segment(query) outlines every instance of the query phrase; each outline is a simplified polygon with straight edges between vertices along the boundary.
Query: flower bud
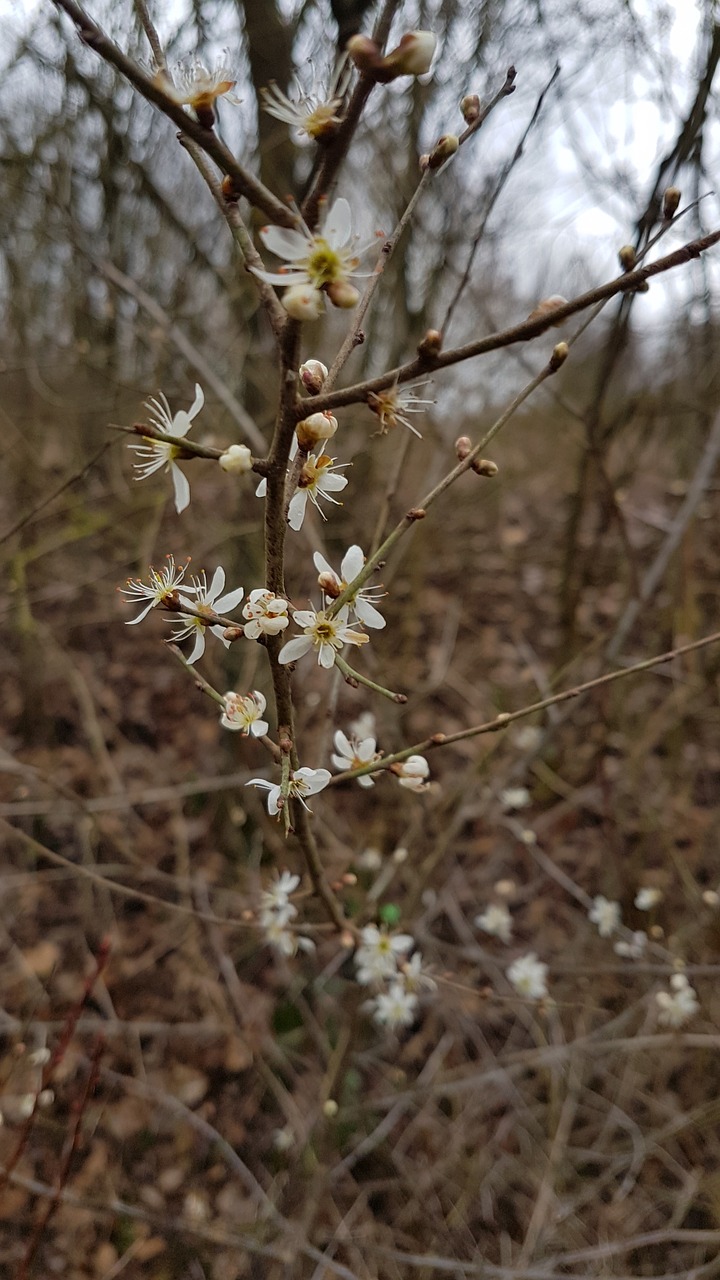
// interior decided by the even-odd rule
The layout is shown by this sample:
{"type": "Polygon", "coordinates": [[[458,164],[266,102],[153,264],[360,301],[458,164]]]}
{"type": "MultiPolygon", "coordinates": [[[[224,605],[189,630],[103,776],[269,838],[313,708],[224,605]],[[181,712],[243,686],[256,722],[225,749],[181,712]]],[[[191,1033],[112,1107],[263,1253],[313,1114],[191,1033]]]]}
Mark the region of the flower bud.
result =
{"type": "Polygon", "coordinates": [[[243,475],[252,470],[252,457],[250,449],[245,445],[232,445],[218,460],[220,466],[225,472],[236,475],[243,475]]]}
{"type": "Polygon", "coordinates": [[[282,297],[282,304],[287,313],[294,319],[304,321],[319,319],[324,310],[323,300],[321,292],[311,286],[301,284],[292,286],[286,289],[282,297]]]}
{"type": "Polygon", "coordinates": [[[338,1113],[339,1108],[336,1099],[328,1098],[323,1105],[323,1113],[326,1118],[331,1119],[335,1117],[338,1113]]]}
{"type": "Polygon", "coordinates": [[[569,353],[569,345],[565,342],[559,342],[554,348],[550,360],[549,365],[551,372],[555,372],[560,368],[567,358],[569,353]]]}
{"type": "Polygon", "coordinates": [[[337,599],[342,592],[343,588],[342,584],[334,574],[325,571],[318,575],[318,585],[325,595],[333,599],[337,599]]]}
{"type": "Polygon", "coordinates": [[[421,76],[430,69],[436,46],[436,36],[431,31],[413,31],[403,35],[398,46],[382,59],[381,66],[385,77],[388,71],[393,72],[391,78],[403,75],[421,76]]]}
{"type": "Polygon", "coordinates": [[[472,447],[472,442],[468,436],[460,436],[455,442],[455,449],[458,460],[463,461],[468,457],[472,447]]]}
{"type": "Polygon", "coordinates": [[[442,346],[442,335],[440,331],[435,329],[428,329],[418,346],[417,350],[419,355],[425,357],[433,357],[438,355],[442,346]]]}
{"type": "Polygon", "coordinates": [[[636,251],[633,245],[628,244],[621,247],[618,253],[619,261],[623,271],[627,272],[631,271],[635,268],[637,261],[636,251]]]}
{"type": "Polygon", "coordinates": [[[460,105],[460,111],[466,123],[470,125],[476,122],[480,114],[480,100],[477,94],[469,94],[462,98],[460,105]]]}
{"type": "MultiPolygon", "coordinates": [[[[567,304],[567,299],[561,295],[551,295],[546,299],[542,300],[528,316],[528,321],[533,321],[548,317],[555,311],[567,304]]],[[[564,323],[560,320],[559,324],[564,323]]]]}
{"type": "Polygon", "coordinates": [[[498,473],[499,469],[496,463],[487,459],[475,459],[471,464],[471,468],[477,475],[488,477],[495,477],[498,473]]]}
{"type": "Polygon", "coordinates": [[[457,150],[459,145],[459,138],[455,135],[450,134],[441,136],[438,140],[428,158],[427,167],[432,170],[436,170],[446,163],[457,150]]]}
{"type": "Polygon", "coordinates": [[[328,374],[328,368],[321,362],[314,359],[310,359],[301,365],[299,371],[299,375],[304,388],[311,394],[317,394],[321,391],[324,381],[328,374]]]}
{"type": "Polygon", "coordinates": [[[662,214],[664,220],[671,220],[674,216],[678,208],[681,197],[681,192],[678,187],[672,186],[665,190],[663,197],[662,214]]]}
{"type": "Polygon", "coordinates": [[[310,452],[316,444],[331,438],[336,433],[338,426],[337,419],[328,411],[313,414],[297,424],[296,434],[300,448],[304,452],[310,452]]]}
{"type": "Polygon", "coordinates": [[[352,37],[347,43],[346,48],[350,58],[359,71],[367,73],[372,71],[382,60],[381,48],[369,37],[357,34],[352,37]]]}
{"type": "Polygon", "coordinates": [[[347,281],[342,279],[331,282],[326,288],[327,295],[334,306],[343,309],[353,309],[357,304],[360,297],[359,291],[347,281]]]}
{"type": "Polygon", "coordinates": [[[244,628],[241,626],[230,626],[225,628],[222,634],[223,639],[229,643],[232,643],[244,637],[244,628]]]}
{"type": "Polygon", "coordinates": [[[647,293],[650,288],[649,282],[646,280],[641,280],[636,286],[634,291],[638,293],[647,293]]]}

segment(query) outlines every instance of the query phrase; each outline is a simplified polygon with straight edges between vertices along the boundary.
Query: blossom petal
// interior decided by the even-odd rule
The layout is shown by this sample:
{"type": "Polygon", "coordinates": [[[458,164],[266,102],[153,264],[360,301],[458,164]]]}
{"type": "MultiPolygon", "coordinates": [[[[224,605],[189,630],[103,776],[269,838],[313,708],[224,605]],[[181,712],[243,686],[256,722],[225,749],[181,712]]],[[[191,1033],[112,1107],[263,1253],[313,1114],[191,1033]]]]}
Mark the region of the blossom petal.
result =
{"type": "Polygon", "coordinates": [[[200,626],[196,630],[195,642],[192,651],[187,660],[189,665],[193,665],[204,653],[206,644],[205,637],[204,628],[200,626]]]}
{"type": "Polygon", "coordinates": [[[318,484],[318,491],[322,493],[340,491],[346,487],[348,483],[348,479],[340,475],[327,474],[322,476],[318,484]]]}
{"type": "Polygon", "coordinates": [[[308,493],[307,489],[297,490],[290,502],[288,510],[288,521],[289,527],[295,531],[300,531],[304,520],[308,497],[308,493]]]}
{"type": "Polygon", "coordinates": [[[297,625],[303,628],[314,626],[317,620],[317,613],[313,610],[296,610],[293,615],[293,619],[297,625]]]}
{"type": "Polygon", "coordinates": [[[336,751],[349,759],[347,760],[352,760],[354,753],[350,742],[342,730],[337,730],[334,735],[334,744],[336,751]]]}
{"type": "Polygon", "coordinates": [[[295,261],[306,256],[310,247],[307,238],[301,232],[272,225],[262,227],[259,233],[260,238],[267,249],[276,256],[289,261],[295,261]]]}
{"type": "Polygon", "coordinates": [[[133,619],[126,621],[126,625],[134,625],[142,621],[152,609],[157,602],[152,598],[147,605],[143,609],[138,616],[133,619]]]}
{"type": "Polygon", "coordinates": [[[301,270],[288,270],[281,272],[271,272],[255,267],[250,268],[251,273],[264,282],[272,285],[285,286],[289,286],[295,284],[309,284],[309,278],[306,272],[301,270]]]}
{"type": "Polygon", "coordinates": [[[224,595],[215,601],[215,607],[218,612],[231,612],[237,607],[243,598],[245,590],[241,587],[233,591],[224,595]]]}
{"type": "Polygon", "coordinates": [[[334,578],[338,577],[328,562],[321,553],[315,552],[313,556],[313,562],[318,573],[330,573],[334,578]]]}
{"type": "Polygon", "coordinates": [[[341,197],[334,201],[323,227],[323,236],[331,247],[335,249],[343,247],[349,239],[352,231],[352,216],[350,206],[347,200],[341,197]]]}
{"type": "Polygon", "coordinates": [[[269,723],[260,719],[253,722],[249,727],[250,734],[257,737],[263,737],[267,735],[269,731],[269,723]]]}
{"type": "Polygon", "coordinates": [[[365,600],[359,598],[354,601],[353,608],[358,619],[368,627],[372,629],[383,629],[386,625],[386,620],[372,604],[365,600]]]}
{"type": "Polygon", "coordinates": [[[343,580],[349,583],[358,575],[364,566],[365,558],[361,548],[357,545],[353,545],[348,549],[343,558],[341,564],[341,573],[343,580]]]}
{"type": "Polygon", "coordinates": [[[180,514],[186,509],[190,501],[190,487],[187,478],[177,464],[172,463],[170,467],[174,490],[176,512],[180,514]]]}
{"type": "Polygon", "coordinates": [[[303,767],[295,771],[295,779],[299,778],[304,782],[307,793],[314,794],[325,788],[328,784],[332,776],[329,770],[323,769],[312,769],[307,767],[303,767]]]}
{"type": "Polygon", "coordinates": [[[320,646],[318,657],[318,662],[324,669],[328,669],[335,664],[336,651],[332,645],[325,643],[320,646]]]}
{"type": "Polygon", "coordinates": [[[188,418],[192,421],[203,408],[205,401],[204,393],[200,385],[196,383],[195,386],[195,398],[193,404],[188,412],[188,418]]]}
{"type": "Polygon", "coordinates": [[[278,656],[278,662],[281,664],[287,664],[297,660],[306,654],[312,646],[312,641],[310,637],[302,636],[289,640],[282,648],[278,656]]]}
{"type": "Polygon", "coordinates": [[[224,588],[225,582],[225,572],[222,566],[218,566],[213,575],[207,594],[207,602],[214,605],[220,596],[224,588]]]}

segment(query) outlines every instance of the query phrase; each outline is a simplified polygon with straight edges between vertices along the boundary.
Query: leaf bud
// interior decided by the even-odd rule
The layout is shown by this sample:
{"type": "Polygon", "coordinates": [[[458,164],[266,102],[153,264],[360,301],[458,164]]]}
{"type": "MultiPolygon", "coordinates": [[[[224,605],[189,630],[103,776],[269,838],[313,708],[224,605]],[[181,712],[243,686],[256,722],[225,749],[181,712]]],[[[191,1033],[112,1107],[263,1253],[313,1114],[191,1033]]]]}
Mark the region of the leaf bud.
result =
{"type": "Polygon", "coordinates": [[[478,94],[470,94],[463,97],[460,103],[460,110],[466,124],[470,125],[476,122],[480,115],[480,100],[478,94]]]}
{"type": "Polygon", "coordinates": [[[346,48],[350,58],[359,71],[366,73],[373,71],[382,61],[381,49],[376,42],[366,36],[355,34],[347,43],[346,48]]]}
{"type": "Polygon", "coordinates": [[[662,213],[663,219],[667,221],[671,220],[674,216],[678,208],[681,197],[681,192],[679,188],[675,186],[671,186],[666,189],[663,196],[662,213]]]}
{"type": "Polygon", "coordinates": [[[459,145],[459,138],[453,134],[440,136],[428,158],[427,167],[432,170],[436,170],[446,163],[457,150],[459,145]]]}
{"type": "Polygon", "coordinates": [[[618,253],[619,262],[624,272],[631,272],[635,267],[637,263],[637,257],[635,248],[630,243],[621,247],[618,253]]]}
{"type": "Polygon", "coordinates": [[[459,461],[464,461],[468,456],[472,448],[472,444],[471,439],[467,436],[460,436],[455,442],[455,450],[459,461]]]}
{"type": "Polygon", "coordinates": [[[252,470],[252,455],[250,449],[245,445],[233,445],[218,459],[220,468],[230,474],[243,475],[252,470]]]}
{"type": "MultiPolygon", "coordinates": [[[[561,307],[567,304],[567,299],[561,295],[552,295],[541,301],[528,316],[528,321],[533,321],[542,319],[550,316],[561,307]]],[[[556,327],[563,323],[563,321],[556,322],[556,327]]]]}
{"type": "Polygon", "coordinates": [[[331,282],[326,288],[327,295],[334,306],[343,309],[353,309],[357,304],[360,297],[358,290],[347,281],[342,279],[331,282]]]}
{"type": "Polygon", "coordinates": [[[310,452],[319,443],[331,438],[336,433],[338,426],[337,419],[328,411],[315,413],[297,424],[296,431],[299,446],[303,452],[310,452]]]}
{"type": "Polygon", "coordinates": [[[295,320],[306,321],[318,319],[323,313],[324,309],[323,300],[321,292],[309,285],[299,284],[287,288],[282,297],[282,304],[286,312],[295,320]]]}
{"type": "Polygon", "coordinates": [[[471,469],[478,475],[491,478],[498,474],[499,469],[496,463],[487,459],[475,459],[471,464],[471,469]]]}
{"type": "Polygon", "coordinates": [[[321,362],[315,359],[311,359],[306,361],[300,366],[299,373],[300,378],[305,390],[312,394],[317,394],[321,391],[324,381],[328,374],[328,368],[321,362]]]}
{"type": "Polygon", "coordinates": [[[559,342],[554,348],[549,363],[550,372],[555,372],[560,368],[567,358],[569,353],[569,345],[565,342],[559,342]]]}
{"type": "Polygon", "coordinates": [[[434,357],[438,355],[442,346],[442,334],[439,330],[433,329],[428,329],[418,346],[417,350],[419,355],[425,357],[434,357]]]}

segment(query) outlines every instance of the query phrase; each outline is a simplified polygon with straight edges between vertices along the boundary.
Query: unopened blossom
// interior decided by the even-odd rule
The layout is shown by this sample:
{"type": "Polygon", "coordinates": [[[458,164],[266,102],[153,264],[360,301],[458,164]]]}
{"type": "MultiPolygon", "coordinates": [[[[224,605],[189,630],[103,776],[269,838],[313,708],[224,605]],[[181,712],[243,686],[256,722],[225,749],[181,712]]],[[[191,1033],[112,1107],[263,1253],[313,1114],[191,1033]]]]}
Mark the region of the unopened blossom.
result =
{"type": "Polygon", "coordinates": [[[659,888],[651,887],[643,887],[638,890],[634,900],[634,905],[638,910],[649,911],[660,902],[663,896],[662,892],[659,888]]]}
{"type": "Polygon", "coordinates": [[[510,787],[501,791],[499,796],[500,802],[504,809],[512,811],[516,811],[526,807],[530,804],[531,800],[530,792],[524,787],[510,787]]]}
{"type": "MultiPolygon", "coordinates": [[[[357,243],[358,237],[353,235],[351,209],[346,199],[337,198],[329,210],[319,230],[314,234],[305,225],[299,230],[268,226],[261,229],[260,236],[266,248],[278,257],[285,259],[284,265],[276,273],[257,268],[250,268],[257,277],[271,285],[308,288],[327,296],[334,305],[342,307],[353,307],[360,297],[349,281],[357,272],[363,250],[358,252],[357,243]]],[[[288,309],[287,293],[282,299],[283,305],[288,309]]]]}
{"type": "MultiPolygon", "coordinates": [[[[170,471],[174,489],[176,512],[181,513],[188,506],[190,499],[189,482],[175,460],[182,454],[182,446],[166,440],[143,436],[143,444],[130,444],[130,448],[139,455],[140,461],[133,465],[138,474],[137,479],[144,479],[162,468],[170,471]]],[[[145,404],[149,411],[149,423],[163,435],[179,438],[185,437],[190,430],[193,421],[204,406],[204,394],[200,385],[196,384],[194,401],[189,411],[181,410],[172,417],[167,399],[161,391],[156,398],[152,398],[145,404]]]]}
{"type": "Polygon", "coordinates": [[[509,909],[503,904],[490,904],[483,912],[475,918],[475,926],[492,936],[499,937],[506,945],[510,942],[512,935],[512,923],[509,909]]]}
{"type": "Polygon", "coordinates": [[[678,973],[672,976],[670,980],[671,992],[657,992],[655,998],[660,1011],[658,1017],[658,1022],[663,1025],[675,1028],[679,1028],[692,1018],[699,1010],[699,1003],[696,992],[692,987],[684,974],[678,973]]]}
{"type": "MultiPolygon", "coordinates": [[[[563,296],[558,294],[554,294],[539,302],[528,317],[528,321],[535,321],[541,319],[547,318],[560,308],[566,305],[568,300],[563,296]]],[[[559,327],[564,321],[560,321],[555,327],[559,327]]]]}
{"type": "Polygon", "coordinates": [[[359,985],[374,985],[397,976],[400,960],[415,945],[411,935],[401,934],[391,934],[372,925],[367,925],[360,932],[361,944],[355,953],[356,977],[359,985]]]}
{"type": "Polygon", "coordinates": [[[313,414],[297,423],[296,434],[300,448],[307,453],[319,444],[321,445],[334,436],[338,428],[338,422],[334,415],[328,411],[313,414]]]}
{"type": "Polygon", "coordinates": [[[648,935],[642,930],[632,932],[629,939],[621,939],[614,944],[613,949],[616,954],[624,958],[637,959],[641,959],[645,952],[648,940],[648,935]]]}
{"type": "Polygon", "coordinates": [[[266,699],[260,691],[256,691],[244,696],[230,690],[224,696],[224,707],[220,721],[222,726],[230,730],[238,731],[245,735],[260,737],[266,736],[269,731],[268,722],[261,718],[266,706],[266,699]]]}
{"type": "Polygon", "coordinates": [[[399,779],[400,785],[417,792],[426,790],[428,785],[427,780],[430,771],[428,761],[422,755],[412,755],[396,766],[394,770],[399,779]]]}
{"type": "MultiPolygon", "coordinates": [[[[318,582],[326,596],[336,599],[344,592],[349,584],[358,576],[365,564],[365,557],[361,547],[353,544],[343,556],[339,574],[332,568],[324,556],[317,552],[313,555],[313,562],[319,574],[318,582]]],[[[375,606],[378,600],[385,594],[380,586],[361,586],[347,603],[360,622],[370,629],[383,629],[387,623],[375,606]]]]}
{"type": "MultiPolygon", "coordinates": [[[[308,809],[305,798],[310,795],[316,794],[327,786],[332,776],[329,770],[303,767],[296,770],[290,775],[289,790],[289,798],[297,799],[308,809]]],[[[268,791],[267,802],[268,813],[272,816],[276,816],[280,809],[281,785],[271,783],[265,779],[253,778],[245,785],[253,785],[268,791]]]]}
{"type": "Polygon", "coordinates": [[[227,49],[212,65],[206,65],[197,57],[173,65],[168,76],[163,70],[156,70],[155,77],[167,95],[180,105],[189,106],[201,123],[211,127],[214,122],[214,105],[217,99],[224,96],[234,105],[239,105],[241,100],[231,93],[239,77],[229,61],[227,49]]]}
{"type": "Polygon", "coordinates": [[[295,531],[301,530],[309,498],[322,517],[326,519],[317,499],[322,498],[336,505],[343,505],[330,495],[344,489],[348,483],[347,478],[336,473],[341,468],[336,466],[334,459],[323,453],[318,456],[310,454],[303,465],[298,482],[298,487],[289,504],[288,511],[288,525],[295,531]]]}
{"type": "Polygon", "coordinates": [[[296,93],[293,99],[280,90],[274,81],[266,88],[261,89],[261,94],[264,100],[264,110],[270,115],[297,130],[299,134],[314,140],[331,136],[341,121],[337,113],[343,99],[336,97],[324,98],[318,85],[314,85],[310,93],[304,93],[296,77],[296,93]]]}
{"type": "Polygon", "coordinates": [[[188,566],[177,567],[173,555],[166,556],[167,564],[158,572],[152,565],[149,570],[149,580],[147,584],[139,579],[128,579],[126,588],[121,589],[121,594],[128,596],[128,603],[148,602],[137,617],[127,621],[126,625],[135,625],[144,619],[151,609],[164,603],[166,599],[171,597],[183,579],[188,566]]]}
{"type": "MultiPolygon", "coordinates": [[[[359,741],[354,737],[349,738],[339,729],[334,736],[335,753],[331,757],[332,765],[341,770],[353,770],[364,766],[377,758],[376,741],[374,737],[369,737],[359,741]]],[[[357,780],[360,786],[367,788],[374,786],[374,779],[369,775],[362,775],[357,780]]]]}
{"type": "Polygon", "coordinates": [[[208,615],[208,620],[182,611],[177,614],[177,621],[181,627],[173,632],[173,638],[177,641],[194,635],[195,639],[192,651],[187,660],[192,665],[203,655],[205,648],[205,632],[208,627],[214,635],[221,639],[226,648],[231,643],[224,637],[225,625],[210,622],[209,618],[213,615],[230,612],[238,606],[245,592],[242,587],[223,595],[225,583],[225,571],[219,566],[215,571],[209,587],[205,572],[192,578],[192,585],[189,590],[193,596],[192,600],[180,595],[180,603],[190,607],[198,613],[208,615]]]}
{"type": "Polygon", "coordinates": [[[307,610],[294,612],[293,621],[303,629],[303,634],[286,642],[278,656],[278,662],[285,664],[296,661],[314,648],[318,653],[317,663],[327,669],[333,666],[337,655],[345,644],[362,645],[370,639],[363,633],[353,630],[348,622],[350,610],[345,606],[332,618],[324,611],[307,610]]]}
{"type": "Polygon", "coordinates": [[[429,385],[431,380],[425,380],[401,389],[396,385],[378,393],[372,393],[368,396],[367,405],[380,421],[380,431],[384,434],[399,423],[405,426],[421,439],[421,434],[409,419],[408,414],[425,412],[427,406],[434,404],[435,400],[419,398],[414,391],[429,385]]]}
{"type": "Polygon", "coordinates": [[[397,47],[383,58],[383,67],[392,69],[396,75],[406,75],[419,76],[425,74],[429,71],[435,51],[437,41],[434,33],[430,31],[416,30],[404,34],[397,47]]]}
{"type": "Polygon", "coordinates": [[[240,475],[246,474],[252,470],[253,461],[251,452],[247,445],[235,445],[229,447],[218,460],[220,468],[229,474],[240,475]]]}
{"type": "Polygon", "coordinates": [[[286,289],[282,298],[282,303],[285,310],[292,319],[303,321],[311,321],[319,319],[325,312],[324,296],[322,292],[310,284],[296,284],[286,289]]]}
{"type": "Polygon", "coordinates": [[[371,1009],[374,1021],[379,1025],[395,1030],[410,1026],[415,1018],[418,1006],[418,997],[401,982],[393,982],[386,992],[380,992],[367,1006],[371,1009]]]}
{"type": "Polygon", "coordinates": [[[309,359],[302,364],[299,369],[299,376],[305,390],[312,394],[318,394],[322,389],[324,382],[328,375],[328,367],[322,362],[315,359],[309,359]]]}
{"type": "Polygon", "coordinates": [[[548,966],[537,959],[536,953],[530,952],[514,961],[507,970],[507,978],[519,994],[531,999],[541,999],[548,995],[547,978],[548,966]]]}
{"type": "Polygon", "coordinates": [[[593,903],[588,913],[588,918],[591,923],[595,924],[601,937],[609,937],[616,931],[621,922],[621,910],[618,902],[608,900],[602,895],[598,895],[593,899],[593,903]]]}
{"type": "Polygon", "coordinates": [[[246,621],[244,631],[246,638],[256,640],[262,635],[276,635],[286,629],[289,624],[287,601],[265,588],[256,588],[251,591],[242,612],[246,621]]]}

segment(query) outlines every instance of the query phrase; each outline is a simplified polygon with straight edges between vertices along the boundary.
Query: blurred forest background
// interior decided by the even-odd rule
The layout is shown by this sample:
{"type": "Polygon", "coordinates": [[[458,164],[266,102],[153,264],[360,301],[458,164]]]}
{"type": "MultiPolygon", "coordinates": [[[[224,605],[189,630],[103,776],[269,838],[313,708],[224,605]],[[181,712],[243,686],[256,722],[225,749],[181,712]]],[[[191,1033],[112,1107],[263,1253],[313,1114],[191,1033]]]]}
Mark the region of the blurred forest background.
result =
{"type": "MultiPolygon", "coordinates": [[[[166,476],[135,484],[125,438],[108,426],[142,420],[142,402],[162,388],[174,409],[188,406],[199,381],[208,404],[193,436],[212,445],[268,440],[277,388],[269,333],[216,208],[170,125],[100,61],[50,4],[0,7],[0,418],[2,422],[0,862],[0,1155],[7,1161],[23,1133],[23,1100],[43,1083],[33,1052],[54,1045],[105,935],[113,946],[0,1201],[0,1263],[9,1275],[201,1280],[449,1277],[712,1276],[720,1274],[719,975],[720,646],[610,687],[516,728],[431,755],[436,788],[416,798],[383,778],[372,793],[338,788],[315,815],[330,874],[356,873],[349,911],[384,910],[415,936],[441,987],[407,1035],[388,1041],[369,1024],[335,943],[287,964],[259,944],[247,918],[272,867],[293,866],[293,854],[242,784],[267,764],[259,745],[220,731],[213,709],[164,650],[162,619],[130,631],[116,588],[171,552],[250,588],[261,581],[261,507],[250,484],[191,465],[192,506],[178,519],[166,476]],[[618,900],[630,929],[648,928],[667,958],[621,959],[586,919],[595,893],[618,900]],[[654,1001],[677,957],[686,962],[702,1008],[687,1032],[657,1030],[654,1001]],[[520,947],[548,962],[554,1008],[543,1014],[513,996],[503,972],[520,947]],[[512,946],[477,932],[474,915],[501,897],[513,910],[512,946]],[[663,891],[651,920],[632,905],[641,884],[663,891]],[[502,795],[526,787],[530,803],[514,816],[502,795]]],[[[468,726],[715,630],[719,611],[718,249],[602,310],[564,366],[497,439],[495,480],[468,475],[384,569],[389,626],[374,642],[370,674],[410,697],[399,709],[308,670],[300,714],[305,760],[326,764],[331,730],[372,709],[384,751],[468,726]]],[[[523,319],[547,295],[571,297],[617,274],[617,250],[656,234],[663,190],[677,184],[689,209],[653,251],[659,255],[720,225],[719,29],[714,4],[631,0],[415,0],[400,5],[394,31],[429,27],[440,39],[434,74],[376,90],[337,189],[351,201],[365,239],[394,227],[417,182],[417,158],[442,133],[461,129],[460,96],[491,97],[514,64],[518,88],[429,189],[391,265],[345,376],[351,383],[410,357],[424,332],[446,320],[453,345],[523,319]]],[[[260,108],[263,86],[328,85],[349,34],[369,29],[375,7],[366,0],[178,0],[153,11],[170,59],[228,53],[239,69],[240,107],[220,104],[219,134],[281,196],[302,194],[315,153],[260,108]]],[[[343,409],[333,452],[353,466],[344,506],[293,543],[293,602],[300,608],[314,590],[310,551],[321,547],[334,565],[351,541],[365,546],[452,465],[457,436],[476,438],[550,354],[557,332],[438,374],[419,441],[400,428],[382,438],[366,408],[343,409]]],[[[217,688],[265,688],[261,649],[209,650],[203,669],[217,688]]],[[[150,53],[132,4],[93,0],[88,9],[128,54],[147,63],[150,53]]],[[[348,319],[339,312],[308,328],[305,356],[331,361],[348,319]]]]}

